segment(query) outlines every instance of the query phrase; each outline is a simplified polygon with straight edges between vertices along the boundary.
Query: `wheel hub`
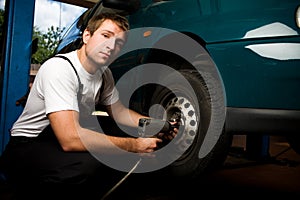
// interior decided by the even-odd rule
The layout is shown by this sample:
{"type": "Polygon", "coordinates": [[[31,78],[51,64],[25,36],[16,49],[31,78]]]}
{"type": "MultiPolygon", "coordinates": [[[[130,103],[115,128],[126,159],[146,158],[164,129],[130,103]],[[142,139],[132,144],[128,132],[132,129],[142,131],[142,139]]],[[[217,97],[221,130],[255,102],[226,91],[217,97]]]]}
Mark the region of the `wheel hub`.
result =
{"type": "Polygon", "coordinates": [[[179,114],[180,123],[179,134],[176,136],[180,136],[180,138],[177,138],[177,143],[179,148],[179,152],[184,152],[192,143],[197,134],[198,124],[195,107],[193,105],[187,98],[183,97],[176,97],[172,99],[171,99],[166,106],[166,110],[167,116],[168,119],[178,117],[179,114]]]}

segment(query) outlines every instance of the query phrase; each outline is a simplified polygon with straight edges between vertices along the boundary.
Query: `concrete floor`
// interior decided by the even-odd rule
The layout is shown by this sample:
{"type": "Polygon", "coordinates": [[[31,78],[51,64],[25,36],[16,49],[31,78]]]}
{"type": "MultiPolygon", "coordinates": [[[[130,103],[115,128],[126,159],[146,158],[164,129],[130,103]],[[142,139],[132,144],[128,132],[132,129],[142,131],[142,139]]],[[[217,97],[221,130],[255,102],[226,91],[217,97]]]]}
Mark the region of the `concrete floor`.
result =
{"type": "Polygon", "coordinates": [[[300,195],[300,155],[295,153],[284,139],[280,137],[270,137],[269,157],[261,159],[249,159],[245,156],[246,136],[234,136],[232,147],[232,151],[229,155],[222,168],[213,172],[204,178],[195,182],[183,183],[181,185],[173,186],[160,185],[160,180],[141,180],[130,177],[112,193],[107,199],[113,200],[118,199],[145,200],[170,200],[193,199],[208,199],[212,197],[236,199],[244,199],[248,197],[254,198],[267,197],[284,198],[291,197],[299,199],[300,195]]]}
{"type": "MultiPolygon", "coordinates": [[[[160,180],[142,177],[138,177],[132,174],[105,199],[110,200],[118,200],[122,199],[139,200],[168,200],[191,199],[207,199],[213,197],[237,199],[269,197],[284,198],[286,199],[290,197],[299,199],[300,195],[300,155],[295,153],[284,139],[280,137],[271,136],[270,141],[269,156],[262,159],[250,159],[245,156],[245,150],[246,140],[245,136],[235,136],[232,145],[232,150],[228,156],[222,168],[213,172],[199,180],[178,185],[166,185],[160,180]]],[[[0,200],[11,200],[13,196],[5,185],[0,185],[0,200]]]]}

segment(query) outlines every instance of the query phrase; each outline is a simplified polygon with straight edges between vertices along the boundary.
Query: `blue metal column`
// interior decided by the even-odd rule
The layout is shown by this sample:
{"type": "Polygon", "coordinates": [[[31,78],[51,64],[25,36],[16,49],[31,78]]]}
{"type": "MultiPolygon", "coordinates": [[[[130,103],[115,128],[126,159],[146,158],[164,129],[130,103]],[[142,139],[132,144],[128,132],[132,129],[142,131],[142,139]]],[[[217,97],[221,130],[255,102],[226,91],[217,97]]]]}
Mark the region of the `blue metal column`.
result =
{"type": "Polygon", "coordinates": [[[5,12],[7,12],[7,29],[6,38],[4,38],[5,44],[4,55],[4,62],[1,68],[2,88],[1,88],[0,136],[0,156],[3,151],[9,139],[9,130],[22,111],[22,107],[15,104],[16,100],[25,94],[28,88],[29,74],[30,68],[31,48],[32,34],[33,30],[34,12],[35,0],[10,0],[6,2],[5,12]]]}

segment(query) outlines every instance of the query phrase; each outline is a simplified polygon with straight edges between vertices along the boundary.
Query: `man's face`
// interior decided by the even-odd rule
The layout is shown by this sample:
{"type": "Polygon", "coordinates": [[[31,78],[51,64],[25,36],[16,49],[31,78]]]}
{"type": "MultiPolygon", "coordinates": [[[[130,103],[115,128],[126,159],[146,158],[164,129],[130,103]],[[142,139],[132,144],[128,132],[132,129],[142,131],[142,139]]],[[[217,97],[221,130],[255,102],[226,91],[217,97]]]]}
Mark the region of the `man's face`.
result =
{"type": "Polygon", "coordinates": [[[85,31],[83,35],[83,39],[86,45],[86,56],[93,62],[101,66],[109,64],[114,59],[121,49],[125,42],[125,32],[112,21],[110,20],[105,20],[97,30],[95,31],[93,35],[91,35],[89,31],[85,31]]]}

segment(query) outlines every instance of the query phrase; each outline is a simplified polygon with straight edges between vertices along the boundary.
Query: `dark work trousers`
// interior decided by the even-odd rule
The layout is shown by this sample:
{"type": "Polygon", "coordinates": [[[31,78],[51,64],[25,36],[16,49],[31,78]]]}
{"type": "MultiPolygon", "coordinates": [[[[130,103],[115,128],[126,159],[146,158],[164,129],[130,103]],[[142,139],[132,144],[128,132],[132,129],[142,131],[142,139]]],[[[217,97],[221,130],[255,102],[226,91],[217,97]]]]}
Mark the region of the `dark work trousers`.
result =
{"type": "Polygon", "coordinates": [[[67,152],[63,151],[56,138],[52,130],[49,125],[37,138],[17,137],[11,137],[1,157],[2,167],[7,176],[8,182],[12,185],[15,190],[17,199],[26,199],[25,197],[37,199],[52,199],[62,197],[77,199],[99,199],[117,183],[125,174],[116,170],[110,168],[103,164],[95,158],[88,152],[67,152]]]}

